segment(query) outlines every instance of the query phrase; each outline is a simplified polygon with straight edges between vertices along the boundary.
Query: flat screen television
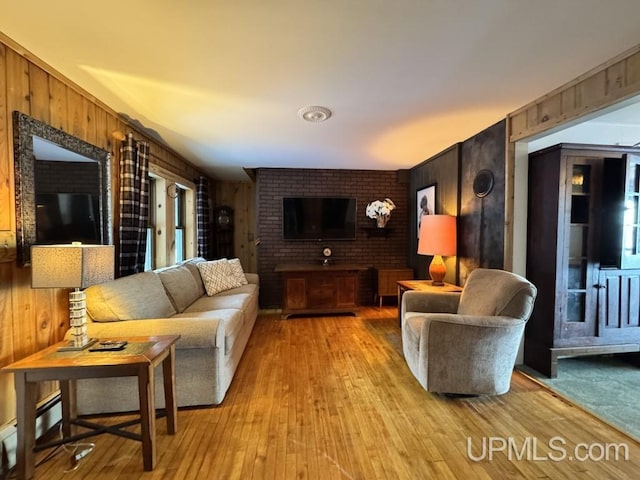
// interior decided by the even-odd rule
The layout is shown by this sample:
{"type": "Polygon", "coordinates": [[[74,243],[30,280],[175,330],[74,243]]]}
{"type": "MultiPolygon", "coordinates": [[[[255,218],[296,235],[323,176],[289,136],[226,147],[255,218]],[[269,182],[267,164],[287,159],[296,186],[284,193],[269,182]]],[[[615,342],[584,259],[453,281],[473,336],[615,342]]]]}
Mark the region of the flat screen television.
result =
{"type": "Polygon", "coordinates": [[[89,244],[101,244],[101,236],[99,199],[97,195],[81,193],[50,193],[50,194],[36,194],[36,216],[37,220],[36,243],[41,244],[52,244],[78,242],[89,244]]]}
{"type": "Polygon", "coordinates": [[[356,236],[356,223],[357,203],[356,198],[350,197],[283,197],[283,236],[285,240],[354,240],[356,236]]]}

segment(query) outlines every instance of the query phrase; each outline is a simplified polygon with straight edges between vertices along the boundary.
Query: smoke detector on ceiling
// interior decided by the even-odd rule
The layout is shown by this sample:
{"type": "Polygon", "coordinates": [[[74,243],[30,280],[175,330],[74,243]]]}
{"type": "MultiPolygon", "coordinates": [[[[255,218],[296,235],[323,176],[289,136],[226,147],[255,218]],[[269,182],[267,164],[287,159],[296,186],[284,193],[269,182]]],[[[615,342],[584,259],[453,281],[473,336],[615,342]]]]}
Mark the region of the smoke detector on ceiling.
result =
{"type": "Polygon", "coordinates": [[[302,108],[298,111],[298,115],[303,119],[310,122],[322,122],[328,119],[332,116],[332,112],[327,108],[320,106],[308,106],[302,108]]]}

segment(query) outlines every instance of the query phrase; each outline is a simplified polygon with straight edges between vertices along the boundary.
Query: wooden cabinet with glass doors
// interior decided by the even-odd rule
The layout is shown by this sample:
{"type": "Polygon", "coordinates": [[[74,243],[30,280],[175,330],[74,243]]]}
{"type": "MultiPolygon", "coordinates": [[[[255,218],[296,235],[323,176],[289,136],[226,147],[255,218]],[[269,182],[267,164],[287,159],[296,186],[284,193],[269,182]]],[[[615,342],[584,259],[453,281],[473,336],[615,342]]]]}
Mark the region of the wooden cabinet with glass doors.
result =
{"type": "Polygon", "coordinates": [[[584,145],[562,144],[529,154],[528,236],[527,249],[527,277],[538,287],[538,295],[532,316],[526,327],[524,358],[526,364],[551,377],[557,376],[557,360],[562,357],[634,351],[640,351],[640,271],[638,202],[640,198],[638,176],[640,160],[632,155],[638,149],[584,145]]]}
{"type": "Polygon", "coordinates": [[[602,264],[624,269],[640,268],[640,155],[624,154],[622,160],[615,158],[605,158],[604,167],[603,216],[609,221],[608,226],[612,227],[602,236],[601,255],[602,264]]]}

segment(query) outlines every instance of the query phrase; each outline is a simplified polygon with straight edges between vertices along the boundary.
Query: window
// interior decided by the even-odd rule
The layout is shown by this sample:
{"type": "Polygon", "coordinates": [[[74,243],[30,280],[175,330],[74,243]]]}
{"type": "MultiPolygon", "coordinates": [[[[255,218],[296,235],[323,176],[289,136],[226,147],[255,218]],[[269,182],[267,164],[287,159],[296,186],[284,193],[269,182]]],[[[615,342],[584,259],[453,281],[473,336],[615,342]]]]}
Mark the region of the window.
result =
{"type": "Polygon", "coordinates": [[[186,210],[185,200],[186,196],[186,190],[177,186],[175,188],[174,211],[175,241],[175,262],[178,263],[186,259],[185,236],[185,232],[186,228],[185,224],[186,210]]]}
{"type": "Polygon", "coordinates": [[[150,176],[152,181],[150,185],[150,208],[149,225],[147,231],[147,256],[145,264],[145,269],[156,269],[175,264],[196,255],[196,220],[195,197],[195,185],[191,182],[156,165],[150,164],[150,176]]]}
{"type": "Polygon", "coordinates": [[[149,213],[146,236],[145,268],[145,271],[152,270],[155,268],[155,253],[156,211],[155,207],[156,203],[156,181],[154,177],[149,177],[149,213]]]}

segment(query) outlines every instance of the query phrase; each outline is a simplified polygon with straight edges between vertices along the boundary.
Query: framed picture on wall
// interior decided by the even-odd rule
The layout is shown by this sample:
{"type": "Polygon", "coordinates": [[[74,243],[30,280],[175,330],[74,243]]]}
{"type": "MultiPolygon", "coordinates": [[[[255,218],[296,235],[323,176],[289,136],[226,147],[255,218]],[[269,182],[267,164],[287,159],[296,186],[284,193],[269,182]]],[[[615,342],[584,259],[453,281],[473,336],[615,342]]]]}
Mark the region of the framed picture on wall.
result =
{"type": "Polygon", "coordinates": [[[419,240],[421,220],[422,216],[425,215],[435,214],[436,184],[432,184],[421,189],[417,190],[416,196],[417,214],[417,236],[419,240]]]}

